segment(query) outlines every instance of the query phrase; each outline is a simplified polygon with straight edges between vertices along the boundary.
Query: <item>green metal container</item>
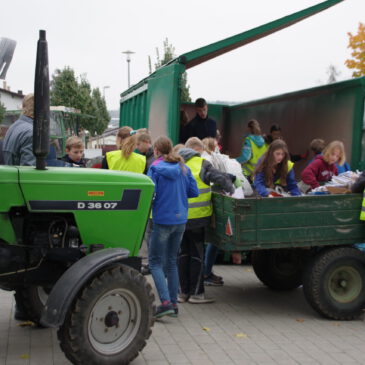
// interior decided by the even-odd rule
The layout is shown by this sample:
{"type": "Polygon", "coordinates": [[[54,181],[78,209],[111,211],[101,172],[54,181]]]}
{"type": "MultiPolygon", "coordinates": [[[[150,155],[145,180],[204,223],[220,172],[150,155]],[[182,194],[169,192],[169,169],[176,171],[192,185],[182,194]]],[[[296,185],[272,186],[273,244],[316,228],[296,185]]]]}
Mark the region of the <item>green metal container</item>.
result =
{"type": "Polygon", "coordinates": [[[214,219],[208,233],[208,241],[213,243],[221,249],[231,251],[244,251],[260,249],[289,248],[346,245],[363,242],[365,235],[365,224],[359,220],[362,198],[361,194],[325,195],[278,198],[256,198],[236,199],[213,192],[214,219]]]}
{"type": "MultiPolygon", "coordinates": [[[[180,109],[191,110],[191,105],[181,105],[180,98],[181,90],[180,86],[182,74],[190,68],[257,40],[296,23],[339,3],[344,0],[328,0],[316,5],[268,23],[184,54],[174,59],[144,79],[121,94],[120,109],[120,126],[128,125],[136,129],[145,127],[150,130],[153,138],[163,135],[169,136],[176,144],[179,140],[179,132],[180,124],[179,115],[180,109]]],[[[229,124],[230,107],[225,105],[209,105],[209,115],[217,119],[219,129],[225,134],[225,130],[229,124]]],[[[216,99],[220,99],[219,94],[216,99]]]]}

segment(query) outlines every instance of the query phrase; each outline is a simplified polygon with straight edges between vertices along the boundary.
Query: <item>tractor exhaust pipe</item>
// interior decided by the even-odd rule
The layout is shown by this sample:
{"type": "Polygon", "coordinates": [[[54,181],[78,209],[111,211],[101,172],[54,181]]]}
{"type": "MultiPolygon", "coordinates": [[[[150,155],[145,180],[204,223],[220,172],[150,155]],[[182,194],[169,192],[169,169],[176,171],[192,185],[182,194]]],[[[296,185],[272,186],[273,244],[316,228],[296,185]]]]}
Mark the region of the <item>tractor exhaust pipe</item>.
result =
{"type": "Polygon", "coordinates": [[[49,139],[50,117],[49,85],[48,49],[46,38],[46,33],[44,30],[40,30],[39,35],[39,39],[37,45],[37,53],[35,74],[34,95],[34,114],[33,137],[33,152],[36,158],[36,169],[41,170],[46,170],[46,158],[49,152],[49,139]]]}

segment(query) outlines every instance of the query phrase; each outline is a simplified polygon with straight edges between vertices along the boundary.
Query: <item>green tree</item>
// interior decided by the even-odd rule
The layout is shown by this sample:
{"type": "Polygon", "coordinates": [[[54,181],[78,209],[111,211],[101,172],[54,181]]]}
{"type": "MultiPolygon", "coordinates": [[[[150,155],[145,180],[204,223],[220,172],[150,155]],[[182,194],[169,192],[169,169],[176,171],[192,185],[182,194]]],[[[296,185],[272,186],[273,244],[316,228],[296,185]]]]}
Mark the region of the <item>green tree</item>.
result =
{"type": "Polygon", "coordinates": [[[106,103],[105,99],[102,96],[99,88],[96,88],[92,90],[92,95],[93,107],[95,112],[96,120],[96,130],[97,134],[100,134],[106,129],[110,119],[110,116],[107,110],[106,103]]]}
{"type": "Polygon", "coordinates": [[[78,80],[73,70],[69,67],[66,67],[62,70],[56,70],[52,76],[51,87],[51,105],[61,105],[75,108],[80,110],[82,114],[87,114],[92,116],[95,118],[82,118],[80,127],[88,130],[93,135],[96,133],[101,134],[106,128],[110,118],[107,109],[105,101],[102,97],[99,88],[93,90],[85,75],[81,75],[78,80]]]}
{"type": "Polygon", "coordinates": [[[6,109],[2,102],[0,100],[0,125],[3,122],[5,114],[6,109]]]}
{"type": "Polygon", "coordinates": [[[347,47],[353,49],[351,54],[352,58],[345,61],[345,65],[350,69],[354,69],[352,76],[357,77],[365,76],[365,24],[359,23],[358,33],[354,35],[350,32],[348,33],[349,39],[349,43],[347,47]]]}
{"type": "Polygon", "coordinates": [[[66,67],[62,70],[56,69],[52,76],[52,79],[50,85],[50,100],[51,104],[56,106],[61,105],[68,107],[72,107],[76,108],[79,103],[79,95],[78,97],[79,85],[77,79],[73,70],[69,67],[66,67]]]}
{"type": "MultiPolygon", "coordinates": [[[[159,49],[160,48],[156,47],[156,55],[155,70],[166,64],[177,56],[175,54],[175,49],[173,45],[169,43],[168,38],[163,41],[163,55],[161,59],[159,49]]],[[[187,72],[183,72],[181,79],[181,102],[191,102],[190,91],[190,87],[187,80],[187,72]]],[[[151,59],[149,56],[149,68],[151,74],[152,72],[151,59]]]]}

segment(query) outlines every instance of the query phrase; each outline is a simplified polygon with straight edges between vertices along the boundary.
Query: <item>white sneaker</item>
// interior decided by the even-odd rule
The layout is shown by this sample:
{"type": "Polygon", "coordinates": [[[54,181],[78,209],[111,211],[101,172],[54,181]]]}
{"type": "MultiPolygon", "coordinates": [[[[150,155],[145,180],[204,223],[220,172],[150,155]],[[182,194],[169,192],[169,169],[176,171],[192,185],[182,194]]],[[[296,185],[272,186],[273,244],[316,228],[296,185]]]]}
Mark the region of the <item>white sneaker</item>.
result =
{"type": "Polygon", "coordinates": [[[178,303],[183,303],[187,301],[188,301],[189,297],[189,294],[181,293],[179,293],[177,299],[178,303]]]}
{"type": "Polygon", "coordinates": [[[189,296],[191,297],[188,300],[189,303],[198,304],[200,304],[211,303],[215,301],[213,298],[210,298],[206,297],[204,293],[196,295],[189,296]]]}

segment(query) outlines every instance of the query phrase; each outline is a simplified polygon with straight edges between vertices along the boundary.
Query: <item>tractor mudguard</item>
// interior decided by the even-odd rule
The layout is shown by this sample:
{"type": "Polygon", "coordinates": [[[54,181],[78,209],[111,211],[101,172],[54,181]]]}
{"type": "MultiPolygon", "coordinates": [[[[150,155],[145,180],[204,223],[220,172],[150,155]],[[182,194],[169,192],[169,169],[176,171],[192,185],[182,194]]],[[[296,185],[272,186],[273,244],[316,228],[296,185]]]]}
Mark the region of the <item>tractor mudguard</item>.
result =
{"type": "Polygon", "coordinates": [[[121,261],[127,261],[129,254],[128,250],[121,248],[109,248],[107,249],[99,250],[84,257],[71,266],[60,278],[52,289],[49,296],[40,321],[43,326],[48,327],[59,327],[64,322],[66,314],[75,297],[82,287],[98,272],[104,267],[106,267],[121,261]]]}

